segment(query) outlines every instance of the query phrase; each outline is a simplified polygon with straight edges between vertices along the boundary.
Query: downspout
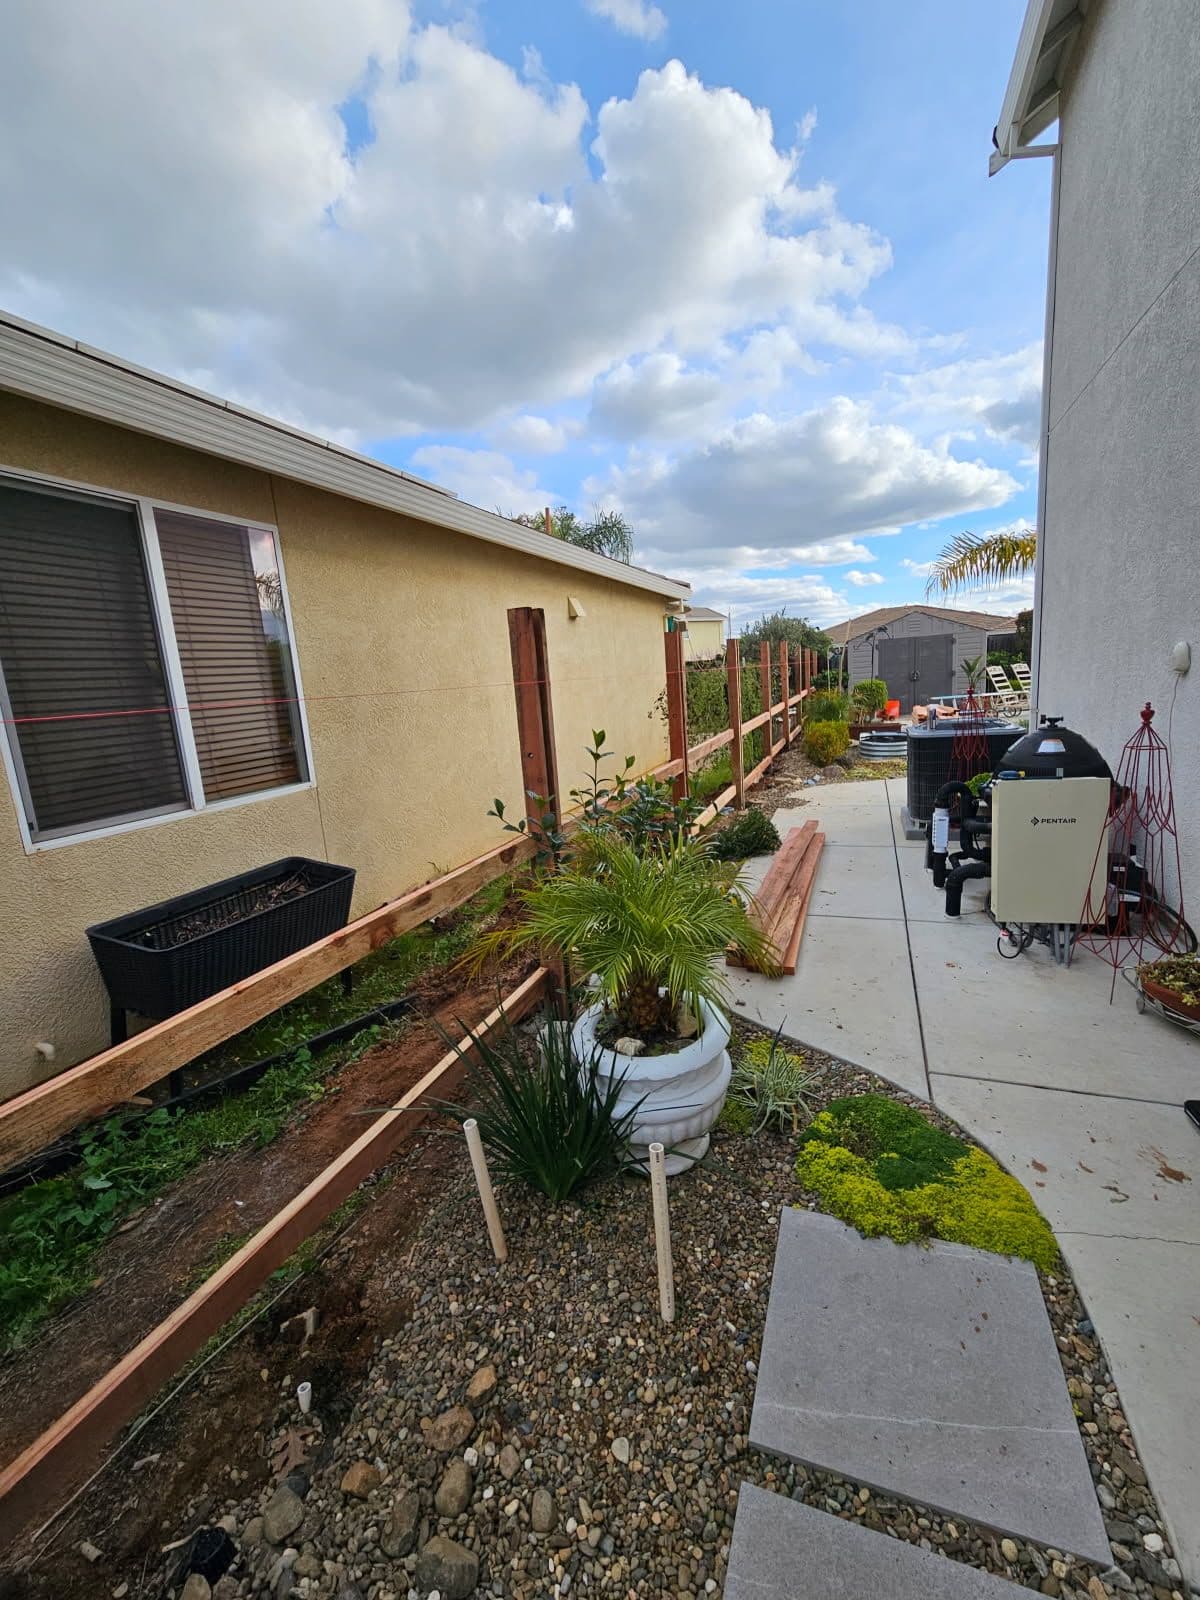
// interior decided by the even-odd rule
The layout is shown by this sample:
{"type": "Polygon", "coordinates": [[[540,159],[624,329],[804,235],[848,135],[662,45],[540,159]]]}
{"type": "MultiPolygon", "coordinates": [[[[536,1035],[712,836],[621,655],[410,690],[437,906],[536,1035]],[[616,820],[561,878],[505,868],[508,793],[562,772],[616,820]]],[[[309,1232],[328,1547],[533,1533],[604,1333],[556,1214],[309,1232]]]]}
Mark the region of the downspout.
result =
{"type": "Polygon", "coordinates": [[[1043,375],[1039,435],[1039,460],[1036,521],[1037,530],[1031,670],[1033,690],[1031,697],[1030,727],[1036,727],[1039,711],[1045,564],[1047,553],[1047,504],[1051,416],[1050,411],[1052,367],[1056,306],[1058,238],[1059,229],[1062,139],[1052,147],[1052,168],[1043,364],[1043,375]]]}

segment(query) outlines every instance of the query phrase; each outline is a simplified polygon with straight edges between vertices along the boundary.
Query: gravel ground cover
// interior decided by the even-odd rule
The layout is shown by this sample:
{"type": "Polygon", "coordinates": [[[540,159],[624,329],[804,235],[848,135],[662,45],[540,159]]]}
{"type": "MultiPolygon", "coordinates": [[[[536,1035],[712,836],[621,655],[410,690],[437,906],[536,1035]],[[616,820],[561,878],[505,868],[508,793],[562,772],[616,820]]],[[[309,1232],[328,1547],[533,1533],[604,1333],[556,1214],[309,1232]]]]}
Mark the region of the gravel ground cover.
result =
{"type": "MultiPolygon", "coordinates": [[[[813,1202],[796,1189],[793,1139],[763,1133],[751,1139],[719,1134],[706,1164],[670,1185],[678,1319],[668,1327],[659,1321],[648,1189],[638,1178],[616,1179],[559,1208],[513,1189],[500,1193],[510,1260],[495,1264],[466,1161],[402,1258],[378,1261],[386,1288],[412,1315],[379,1346],[345,1425],[325,1432],[318,1393],[311,1417],[299,1416],[289,1377],[282,1381],[274,1435],[262,1442],[278,1463],[277,1485],[245,1500],[235,1483],[210,1486],[192,1522],[164,1533],[164,1544],[221,1513],[238,1547],[237,1561],[212,1588],[199,1577],[161,1587],[94,1590],[122,1595],[183,1594],[187,1600],[259,1595],[369,1600],[568,1595],[699,1597],[721,1593],[740,1481],[746,1479],[887,1534],[1007,1576],[1029,1591],[1077,1600],[1124,1594],[1182,1600],[1183,1585],[1098,1342],[1069,1277],[1043,1274],[1043,1288],[1113,1548],[1114,1565],[1102,1571],[1061,1554],[873,1492],[856,1483],[771,1460],[750,1449],[746,1439],[781,1206],[813,1202]]],[[[808,1049],[808,1060],[825,1071],[813,1108],[840,1095],[876,1089],[920,1105],[867,1073],[808,1049]]]]}

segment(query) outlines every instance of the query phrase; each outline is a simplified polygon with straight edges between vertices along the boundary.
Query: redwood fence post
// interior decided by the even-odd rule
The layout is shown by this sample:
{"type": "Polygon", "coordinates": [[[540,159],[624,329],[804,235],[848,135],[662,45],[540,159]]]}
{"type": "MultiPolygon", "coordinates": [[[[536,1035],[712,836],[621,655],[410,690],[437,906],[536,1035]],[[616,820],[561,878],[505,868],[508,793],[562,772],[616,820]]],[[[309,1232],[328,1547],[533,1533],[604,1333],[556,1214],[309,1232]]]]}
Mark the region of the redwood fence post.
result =
{"type": "Polygon", "coordinates": [[[771,680],[772,676],[770,642],[764,639],[760,644],[760,659],[759,668],[761,705],[760,710],[767,713],[767,720],[763,725],[764,730],[761,757],[769,757],[774,742],[773,735],[773,720],[769,714],[773,701],[771,680]]]}
{"type": "Polygon", "coordinates": [[[666,683],[670,758],[683,761],[683,771],[672,780],[672,796],[677,801],[687,796],[689,784],[686,676],[683,651],[683,633],[674,629],[665,633],[666,683]]]}
{"type": "Polygon", "coordinates": [[[741,678],[740,641],[735,637],[726,642],[726,660],[727,688],[730,721],[733,737],[730,747],[735,809],[741,811],[744,807],[744,754],[742,732],[741,678]]]}
{"type": "Polygon", "coordinates": [[[791,692],[789,653],[788,643],[782,639],[779,644],[779,664],[781,687],[781,699],[783,703],[782,738],[785,749],[790,746],[792,709],[789,703],[791,692]]]}

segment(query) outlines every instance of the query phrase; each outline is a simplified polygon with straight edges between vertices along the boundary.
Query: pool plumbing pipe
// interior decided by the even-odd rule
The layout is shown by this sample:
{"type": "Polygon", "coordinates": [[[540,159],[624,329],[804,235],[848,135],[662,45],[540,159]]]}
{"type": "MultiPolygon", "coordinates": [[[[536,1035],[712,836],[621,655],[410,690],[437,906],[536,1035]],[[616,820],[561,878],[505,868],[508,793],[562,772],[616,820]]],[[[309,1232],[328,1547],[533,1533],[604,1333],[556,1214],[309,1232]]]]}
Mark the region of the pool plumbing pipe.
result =
{"type": "Polygon", "coordinates": [[[967,785],[958,781],[949,781],[936,794],[927,839],[925,866],[932,872],[935,887],[941,888],[945,886],[947,871],[946,862],[949,849],[951,818],[951,802],[958,796],[960,816],[974,816],[978,808],[975,798],[967,785]]]}
{"type": "Polygon", "coordinates": [[[979,801],[967,784],[954,780],[944,784],[935,797],[926,850],[926,866],[931,870],[935,886],[945,890],[945,911],[949,917],[958,917],[961,913],[962,887],[967,880],[990,877],[990,827],[978,819],[979,801]],[[951,866],[947,865],[952,802],[958,799],[960,846],[962,853],[951,866]]]}

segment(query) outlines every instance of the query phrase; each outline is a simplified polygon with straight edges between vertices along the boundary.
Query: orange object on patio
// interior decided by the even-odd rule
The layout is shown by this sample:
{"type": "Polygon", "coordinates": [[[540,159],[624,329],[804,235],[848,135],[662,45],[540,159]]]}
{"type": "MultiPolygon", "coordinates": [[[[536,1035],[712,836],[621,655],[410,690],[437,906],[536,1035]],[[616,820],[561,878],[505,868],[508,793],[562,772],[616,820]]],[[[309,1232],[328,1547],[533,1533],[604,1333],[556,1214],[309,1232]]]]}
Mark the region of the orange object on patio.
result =
{"type": "Polygon", "coordinates": [[[900,712],[900,698],[888,700],[885,705],[884,714],[885,720],[893,720],[899,718],[900,712]]]}

